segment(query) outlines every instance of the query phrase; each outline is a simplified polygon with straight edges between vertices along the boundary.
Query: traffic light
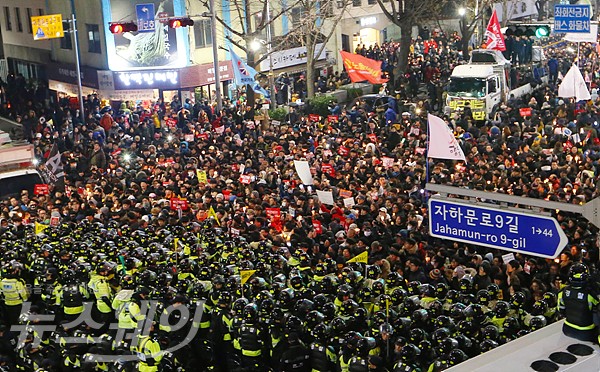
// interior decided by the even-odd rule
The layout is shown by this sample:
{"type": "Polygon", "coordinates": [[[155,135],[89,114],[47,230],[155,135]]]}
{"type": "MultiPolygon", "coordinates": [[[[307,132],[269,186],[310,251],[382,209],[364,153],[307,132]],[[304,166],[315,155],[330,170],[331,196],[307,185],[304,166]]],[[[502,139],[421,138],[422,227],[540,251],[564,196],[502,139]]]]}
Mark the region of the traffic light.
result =
{"type": "Polygon", "coordinates": [[[170,28],[177,28],[184,27],[193,26],[194,22],[192,19],[188,18],[171,18],[168,20],[168,24],[170,28]]]}
{"type": "Polygon", "coordinates": [[[133,22],[110,22],[109,25],[109,29],[111,33],[116,34],[120,34],[126,32],[134,32],[138,30],[137,24],[133,22]]]}
{"type": "Polygon", "coordinates": [[[536,28],[535,35],[538,38],[540,38],[549,36],[551,31],[549,26],[540,26],[536,28]]]}
{"type": "Polygon", "coordinates": [[[550,26],[541,24],[522,24],[518,25],[512,25],[508,27],[505,33],[506,36],[534,36],[537,38],[541,38],[548,37],[551,32],[550,26]]]}

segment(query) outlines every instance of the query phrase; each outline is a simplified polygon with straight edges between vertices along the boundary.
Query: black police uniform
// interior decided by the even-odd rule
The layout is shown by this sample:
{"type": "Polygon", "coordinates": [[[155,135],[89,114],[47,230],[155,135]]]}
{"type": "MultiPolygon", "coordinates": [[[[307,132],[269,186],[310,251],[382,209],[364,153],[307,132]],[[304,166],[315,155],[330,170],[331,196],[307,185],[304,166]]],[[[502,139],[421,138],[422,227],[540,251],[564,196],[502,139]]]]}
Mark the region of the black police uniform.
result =
{"type": "Polygon", "coordinates": [[[558,305],[559,311],[565,315],[565,322],[563,326],[563,331],[565,335],[584,341],[589,341],[593,342],[597,341],[597,336],[596,325],[594,321],[595,314],[599,303],[597,296],[593,294],[586,287],[575,287],[569,284],[558,293],[558,305]]]}

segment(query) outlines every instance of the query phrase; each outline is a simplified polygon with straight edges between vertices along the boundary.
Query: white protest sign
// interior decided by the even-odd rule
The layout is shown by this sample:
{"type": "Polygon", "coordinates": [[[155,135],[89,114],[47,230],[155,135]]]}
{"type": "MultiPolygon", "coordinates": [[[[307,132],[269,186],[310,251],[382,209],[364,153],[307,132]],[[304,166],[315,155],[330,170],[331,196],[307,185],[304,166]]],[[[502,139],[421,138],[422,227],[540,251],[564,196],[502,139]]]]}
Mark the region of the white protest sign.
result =
{"type": "Polygon", "coordinates": [[[333,193],[330,191],[326,191],[316,190],[317,195],[320,202],[324,204],[330,205],[334,205],[333,193]]]}
{"type": "Polygon", "coordinates": [[[355,205],[355,201],[353,197],[348,197],[350,198],[344,198],[343,201],[344,205],[346,208],[350,208],[355,205]]]}
{"type": "Polygon", "coordinates": [[[308,185],[313,185],[313,178],[310,169],[309,163],[306,161],[294,161],[295,168],[303,184],[308,185]]]}
{"type": "Polygon", "coordinates": [[[507,254],[502,255],[502,259],[505,264],[507,264],[511,261],[515,259],[515,257],[513,253],[512,252],[507,254]]]}
{"type": "Polygon", "coordinates": [[[382,160],[383,166],[386,168],[391,168],[393,166],[394,160],[393,158],[387,157],[383,157],[382,160]]]}

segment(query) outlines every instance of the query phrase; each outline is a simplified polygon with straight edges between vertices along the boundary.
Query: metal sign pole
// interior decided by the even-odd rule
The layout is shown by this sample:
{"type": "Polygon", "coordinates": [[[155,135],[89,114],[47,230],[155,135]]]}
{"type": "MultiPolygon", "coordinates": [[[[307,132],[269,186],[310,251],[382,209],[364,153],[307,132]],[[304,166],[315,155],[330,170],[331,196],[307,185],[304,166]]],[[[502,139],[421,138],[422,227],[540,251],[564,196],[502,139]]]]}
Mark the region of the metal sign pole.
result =
{"type": "Polygon", "coordinates": [[[72,31],[74,50],[76,62],[77,84],[78,88],[79,100],[80,116],[82,120],[83,124],[85,124],[85,112],[83,102],[83,92],[81,80],[80,56],[79,51],[79,46],[78,37],[75,14],[73,13],[70,20],[72,27],[72,31]]]}

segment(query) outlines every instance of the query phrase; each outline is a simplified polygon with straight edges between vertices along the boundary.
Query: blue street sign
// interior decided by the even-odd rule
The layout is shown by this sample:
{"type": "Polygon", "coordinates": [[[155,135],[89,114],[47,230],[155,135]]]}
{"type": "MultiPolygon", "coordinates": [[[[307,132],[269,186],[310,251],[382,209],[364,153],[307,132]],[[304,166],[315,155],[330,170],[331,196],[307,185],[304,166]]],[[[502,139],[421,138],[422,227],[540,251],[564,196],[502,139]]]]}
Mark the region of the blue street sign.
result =
{"type": "Polygon", "coordinates": [[[559,4],[554,6],[554,33],[561,33],[566,32],[573,33],[590,33],[590,5],[561,5],[559,4]]]}
{"type": "Polygon", "coordinates": [[[154,32],[156,27],[155,14],[155,5],[152,3],[145,4],[136,4],[136,13],[138,29],[138,32],[154,32]]]}
{"type": "Polygon", "coordinates": [[[556,258],[569,241],[556,220],[551,217],[503,209],[496,206],[484,206],[480,204],[471,204],[453,199],[444,199],[435,196],[429,199],[429,231],[431,236],[504,250],[532,255],[547,258],[556,258]]]}

